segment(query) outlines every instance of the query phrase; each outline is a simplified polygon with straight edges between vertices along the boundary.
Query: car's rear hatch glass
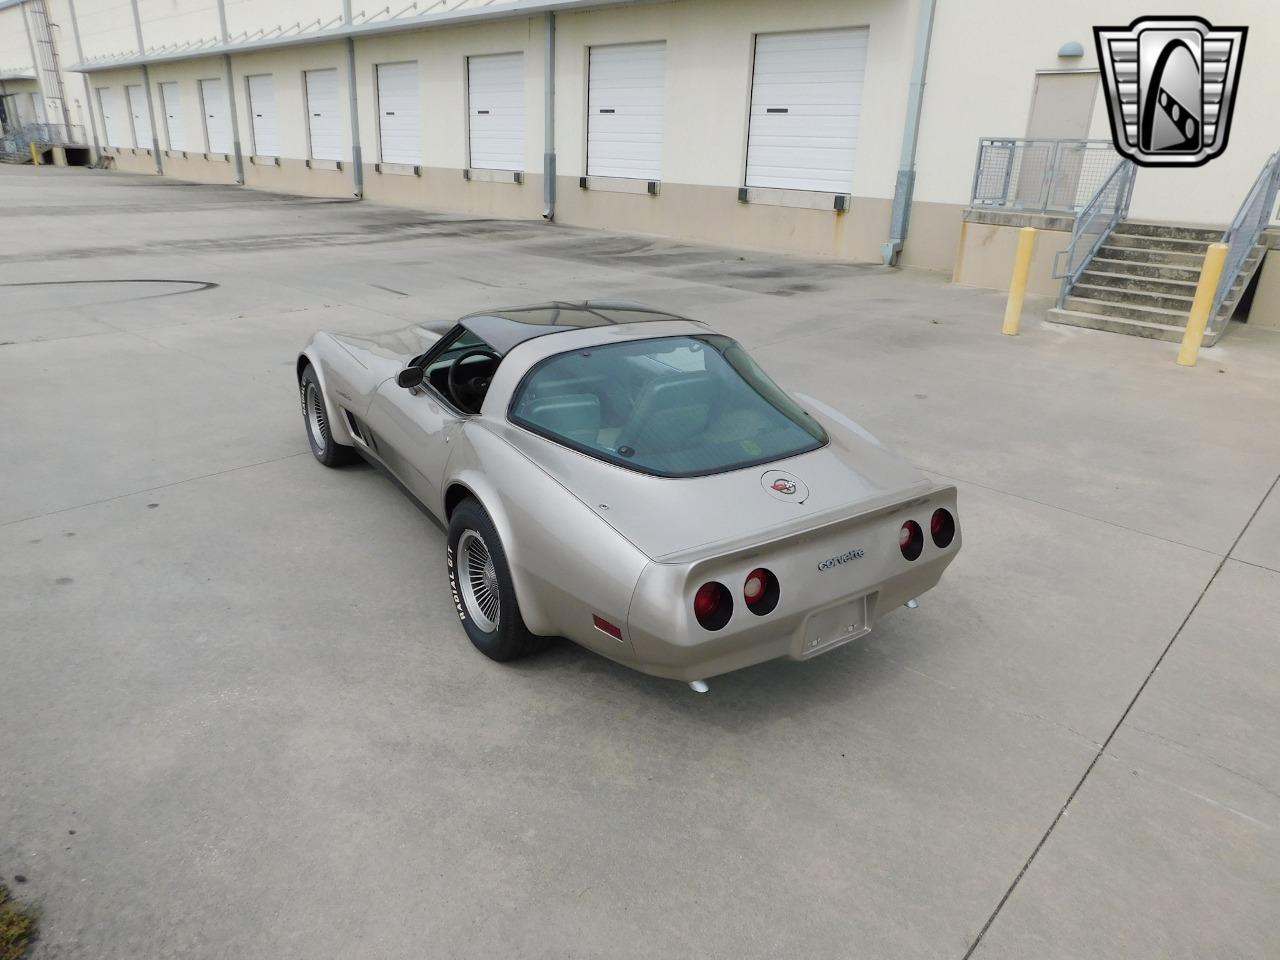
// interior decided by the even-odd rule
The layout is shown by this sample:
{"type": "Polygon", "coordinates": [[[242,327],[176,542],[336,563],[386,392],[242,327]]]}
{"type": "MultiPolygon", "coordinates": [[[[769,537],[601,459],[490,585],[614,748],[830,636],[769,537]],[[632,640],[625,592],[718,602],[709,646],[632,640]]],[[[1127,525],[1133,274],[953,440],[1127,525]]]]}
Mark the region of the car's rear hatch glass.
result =
{"type": "Polygon", "coordinates": [[[653,476],[678,478],[708,476],[803,454],[823,446],[828,438],[821,425],[764,374],[741,346],[720,334],[653,338],[599,345],[555,355],[536,364],[517,387],[509,412],[513,422],[550,440],[624,468],[653,476]]]}

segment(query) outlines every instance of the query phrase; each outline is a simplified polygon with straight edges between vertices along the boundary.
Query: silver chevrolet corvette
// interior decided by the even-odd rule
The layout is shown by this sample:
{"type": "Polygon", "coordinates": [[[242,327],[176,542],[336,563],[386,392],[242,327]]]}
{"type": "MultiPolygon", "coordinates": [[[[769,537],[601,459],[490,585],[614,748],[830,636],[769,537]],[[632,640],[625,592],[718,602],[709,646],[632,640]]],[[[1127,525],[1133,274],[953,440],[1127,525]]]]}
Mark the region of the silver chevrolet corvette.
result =
{"type": "Polygon", "coordinates": [[[363,457],[382,467],[447,527],[446,565],[454,603],[467,637],[485,655],[502,662],[533,653],[559,635],[645,673],[689,682],[700,692],[712,676],[774,658],[809,659],[864,635],[878,618],[934,586],[961,546],[954,487],[934,482],[887,450],[854,422],[814,399],[782,391],[735,341],[695,321],[629,302],[548,303],[473,314],[453,324],[424,324],[376,335],[317,334],[296,361],[302,411],[312,452],[323,465],[334,466],[363,457]]]}

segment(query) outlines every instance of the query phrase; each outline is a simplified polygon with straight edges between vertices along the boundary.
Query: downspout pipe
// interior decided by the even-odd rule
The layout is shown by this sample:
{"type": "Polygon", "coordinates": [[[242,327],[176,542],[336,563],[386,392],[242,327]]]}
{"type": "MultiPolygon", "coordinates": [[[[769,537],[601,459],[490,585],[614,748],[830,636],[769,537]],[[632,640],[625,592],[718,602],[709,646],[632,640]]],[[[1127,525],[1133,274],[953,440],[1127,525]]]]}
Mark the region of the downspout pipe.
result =
{"type": "Polygon", "coordinates": [[[907,235],[915,180],[915,161],[925,83],[936,4],[936,0],[920,0],[920,5],[914,61],[908,95],[907,114],[904,129],[900,165],[896,179],[889,240],[882,245],[882,259],[885,266],[896,265],[907,235]]]}
{"type": "MultiPolygon", "coordinates": [[[[94,100],[87,73],[81,73],[85,94],[85,113],[87,113],[92,134],[94,150],[94,163],[99,162],[102,155],[94,109],[94,100]]],[[[75,0],[68,0],[68,6],[77,58],[77,62],[83,62],[84,57],[75,9],[75,0]]]]}
{"type": "MultiPolygon", "coordinates": [[[[351,128],[353,179],[353,193],[355,198],[363,200],[364,188],[364,177],[358,106],[355,46],[354,37],[348,36],[346,40],[346,47],[349,111],[351,128]]],[[[352,7],[351,0],[343,0],[343,21],[349,27],[352,22],[352,7]]]]}
{"type": "MultiPolygon", "coordinates": [[[[152,89],[148,64],[142,63],[142,70],[143,82],[152,137],[152,148],[156,175],[160,175],[164,173],[158,137],[158,127],[155,114],[152,89]]],[[[132,0],[131,5],[137,40],[139,56],[145,56],[145,50],[141,23],[138,6],[138,0],[132,0]]]]}
{"type": "Polygon", "coordinates": [[[544,80],[544,169],[543,173],[544,193],[544,219],[554,222],[556,196],[555,106],[555,12],[549,11],[545,14],[546,28],[545,73],[544,80]]]}
{"type": "MultiPolygon", "coordinates": [[[[236,184],[243,185],[245,180],[243,153],[240,133],[236,91],[230,54],[223,54],[223,66],[228,97],[232,134],[236,184]]],[[[227,45],[229,38],[225,4],[225,0],[218,0],[219,23],[222,42],[227,45]]]]}

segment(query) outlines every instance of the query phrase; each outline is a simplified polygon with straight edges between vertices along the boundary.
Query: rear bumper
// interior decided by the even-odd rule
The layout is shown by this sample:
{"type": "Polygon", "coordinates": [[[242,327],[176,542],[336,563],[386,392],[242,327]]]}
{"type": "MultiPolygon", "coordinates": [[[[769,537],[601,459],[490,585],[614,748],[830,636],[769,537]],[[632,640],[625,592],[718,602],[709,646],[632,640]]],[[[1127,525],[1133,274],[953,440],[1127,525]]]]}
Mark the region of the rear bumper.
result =
{"type": "MultiPolygon", "coordinates": [[[[766,661],[783,658],[805,660],[825,654],[867,634],[883,616],[934,587],[955,555],[954,551],[916,565],[912,569],[875,585],[870,591],[860,591],[841,596],[824,605],[778,617],[767,615],[734,631],[706,632],[694,622],[684,637],[660,636],[634,626],[629,633],[636,659],[627,664],[646,674],[683,681],[705,679],[766,661]],[[866,597],[865,620],[851,633],[834,635],[811,650],[806,648],[815,636],[810,624],[828,611],[847,608],[850,602],[866,597]]],[[[734,619],[755,616],[744,610],[736,613],[734,619]]]]}
{"type": "Polygon", "coordinates": [[[632,601],[627,627],[635,658],[626,662],[644,673],[680,680],[703,679],[776,658],[806,659],[832,650],[868,632],[880,617],[934,587],[961,547],[960,531],[945,549],[926,540],[925,550],[916,561],[905,560],[898,546],[898,533],[905,520],[916,520],[926,531],[932,510],[943,506],[956,515],[954,487],[938,488],[922,497],[780,541],[688,564],[650,563],[642,573],[632,601]],[[729,621],[720,631],[705,630],[692,615],[692,595],[702,583],[713,580],[726,586],[735,602],[729,621]],[[780,598],[774,611],[759,617],[742,601],[742,587],[750,570],[762,566],[772,570],[780,583],[780,598]],[[833,566],[828,560],[854,550],[856,558],[833,566]],[[865,611],[853,602],[866,597],[865,611]]]}

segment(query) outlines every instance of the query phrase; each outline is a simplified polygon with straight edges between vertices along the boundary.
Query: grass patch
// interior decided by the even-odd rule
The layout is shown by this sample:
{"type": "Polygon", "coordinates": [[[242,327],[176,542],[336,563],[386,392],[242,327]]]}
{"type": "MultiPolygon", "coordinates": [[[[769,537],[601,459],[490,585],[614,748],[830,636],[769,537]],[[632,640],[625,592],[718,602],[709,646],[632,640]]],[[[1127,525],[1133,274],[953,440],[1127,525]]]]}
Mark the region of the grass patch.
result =
{"type": "Polygon", "coordinates": [[[35,939],[37,925],[35,915],[21,908],[11,900],[9,890],[4,884],[0,884],[0,960],[21,960],[25,955],[29,946],[35,939]]]}

